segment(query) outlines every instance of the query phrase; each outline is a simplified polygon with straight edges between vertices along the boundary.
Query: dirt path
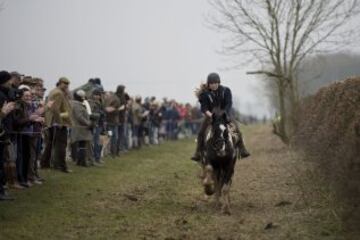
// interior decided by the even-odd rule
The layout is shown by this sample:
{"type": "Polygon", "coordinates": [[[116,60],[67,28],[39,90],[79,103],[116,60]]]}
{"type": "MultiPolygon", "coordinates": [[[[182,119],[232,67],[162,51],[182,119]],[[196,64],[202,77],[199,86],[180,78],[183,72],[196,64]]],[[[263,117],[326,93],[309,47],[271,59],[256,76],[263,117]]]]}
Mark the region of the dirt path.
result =
{"type": "Polygon", "coordinates": [[[199,181],[196,177],[200,168],[188,159],[194,149],[194,142],[190,140],[166,143],[159,147],[152,147],[130,153],[118,159],[108,159],[105,167],[86,169],[74,167],[74,174],[66,175],[53,171],[42,173],[47,180],[46,184],[14,194],[18,200],[10,203],[0,203],[0,239],[177,239],[252,240],[273,239],[280,240],[297,239],[301,240],[340,239],[332,236],[335,228],[333,224],[331,211],[327,211],[328,207],[315,200],[316,196],[308,193],[318,191],[306,177],[308,166],[294,159],[283,144],[273,135],[268,126],[253,126],[244,129],[248,147],[252,154],[251,158],[237,163],[232,190],[232,216],[226,216],[214,207],[213,201],[205,202],[199,181]]]}
{"type": "MultiPolygon", "coordinates": [[[[340,239],[332,235],[335,226],[325,226],[330,221],[327,211],[327,207],[317,202],[318,194],[310,191],[319,191],[318,187],[312,185],[312,179],[308,179],[311,166],[295,156],[278,138],[271,133],[270,126],[259,126],[246,129],[245,133],[248,147],[252,153],[251,158],[239,161],[236,167],[232,190],[232,215],[228,217],[215,212],[211,219],[211,223],[198,230],[207,236],[202,237],[205,239],[224,239],[259,239],[302,239],[340,239]]],[[[196,238],[201,237],[196,233],[196,238]]]]}

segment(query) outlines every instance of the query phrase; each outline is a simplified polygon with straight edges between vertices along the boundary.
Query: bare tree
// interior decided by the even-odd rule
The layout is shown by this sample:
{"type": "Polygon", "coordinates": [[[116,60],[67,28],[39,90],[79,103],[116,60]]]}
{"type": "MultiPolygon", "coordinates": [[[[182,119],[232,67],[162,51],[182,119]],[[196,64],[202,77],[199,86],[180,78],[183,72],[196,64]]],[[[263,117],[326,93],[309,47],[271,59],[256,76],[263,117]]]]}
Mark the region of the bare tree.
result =
{"type": "Polygon", "coordinates": [[[359,12],[360,7],[359,0],[209,0],[216,11],[209,20],[216,29],[228,34],[229,38],[225,39],[224,53],[233,55],[250,56],[260,62],[260,68],[247,73],[252,74],[264,74],[276,84],[278,93],[281,122],[279,129],[281,138],[286,143],[289,139],[289,133],[296,125],[296,113],[299,100],[296,75],[303,61],[307,56],[319,51],[333,50],[344,44],[349,44],[349,41],[354,39],[356,32],[350,23],[359,12]],[[287,126],[291,126],[288,130],[287,126]]]}

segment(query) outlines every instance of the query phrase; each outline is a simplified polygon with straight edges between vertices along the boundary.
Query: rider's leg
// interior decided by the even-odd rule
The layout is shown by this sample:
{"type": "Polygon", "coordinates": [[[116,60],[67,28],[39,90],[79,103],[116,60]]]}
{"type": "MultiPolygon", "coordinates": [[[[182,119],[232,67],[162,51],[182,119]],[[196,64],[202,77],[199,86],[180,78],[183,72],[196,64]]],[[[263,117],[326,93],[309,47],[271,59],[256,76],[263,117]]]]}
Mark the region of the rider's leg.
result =
{"type": "Polygon", "coordinates": [[[240,127],[237,121],[235,120],[231,121],[233,122],[239,135],[239,140],[238,144],[240,152],[240,154],[241,158],[245,158],[250,156],[250,154],[247,150],[245,146],[244,139],[243,141],[243,136],[241,132],[240,127]]]}
{"type": "Polygon", "coordinates": [[[196,151],[192,157],[190,158],[195,161],[200,161],[201,159],[201,152],[203,148],[204,141],[205,135],[206,130],[211,122],[211,119],[207,117],[205,117],[201,125],[198,135],[197,140],[197,144],[196,151]]]}

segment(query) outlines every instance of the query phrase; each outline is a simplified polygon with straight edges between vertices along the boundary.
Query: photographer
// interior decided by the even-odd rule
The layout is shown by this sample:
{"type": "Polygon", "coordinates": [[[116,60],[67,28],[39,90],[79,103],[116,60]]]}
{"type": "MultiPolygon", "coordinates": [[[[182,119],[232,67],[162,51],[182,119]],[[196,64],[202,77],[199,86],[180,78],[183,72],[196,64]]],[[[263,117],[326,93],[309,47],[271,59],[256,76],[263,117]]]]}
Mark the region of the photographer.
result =
{"type": "Polygon", "coordinates": [[[6,127],[5,123],[9,121],[7,119],[10,113],[15,109],[15,103],[11,101],[9,94],[11,86],[11,81],[12,77],[9,73],[5,71],[0,71],[0,103],[1,111],[0,115],[1,125],[0,151],[0,201],[11,200],[14,199],[6,194],[4,187],[5,180],[4,165],[6,160],[5,155],[6,146],[8,145],[9,141],[8,135],[6,131],[6,127]]]}
{"type": "Polygon", "coordinates": [[[20,87],[20,98],[16,102],[16,107],[14,113],[14,126],[17,133],[17,169],[19,181],[22,186],[30,187],[33,183],[38,184],[42,184],[36,178],[35,170],[34,165],[35,165],[36,157],[35,153],[31,148],[34,137],[36,136],[34,130],[35,122],[40,124],[44,123],[44,118],[35,110],[37,110],[34,106],[32,101],[33,97],[29,87],[24,85],[20,87]]]}

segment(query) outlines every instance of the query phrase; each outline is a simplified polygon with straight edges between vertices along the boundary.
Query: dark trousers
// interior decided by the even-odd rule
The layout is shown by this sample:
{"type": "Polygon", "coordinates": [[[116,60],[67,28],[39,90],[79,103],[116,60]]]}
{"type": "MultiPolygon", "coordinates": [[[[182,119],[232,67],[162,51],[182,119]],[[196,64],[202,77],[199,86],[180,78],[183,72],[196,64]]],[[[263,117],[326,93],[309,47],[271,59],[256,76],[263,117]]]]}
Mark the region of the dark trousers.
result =
{"type": "Polygon", "coordinates": [[[0,195],[3,195],[5,192],[3,185],[4,185],[5,181],[4,167],[5,161],[5,156],[4,151],[5,147],[4,143],[0,143],[0,195]]]}
{"type": "Polygon", "coordinates": [[[117,155],[117,151],[118,147],[117,148],[118,138],[118,125],[114,125],[108,124],[107,126],[107,130],[112,132],[111,138],[110,141],[110,152],[112,156],[116,156],[117,155]]]}
{"type": "Polygon", "coordinates": [[[21,134],[18,135],[17,148],[17,153],[16,166],[18,178],[19,183],[24,183],[30,180],[34,180],[34,171],[33,167],[34,163],[34,153],[31,152],[32,137],[27,135],[21,134]]]}
{"type": "Polygon", "coordinates": [[[88,148],[87,150],[88,144],[87,146],[87,141],[79,141],[75,143],[76,145],[76,161],[77,165],[82,166],[88,166],[87,160],[87,156],[88,148]]]}
{"type": "Polygon", "coordinates": [[[66,157],[67,138],[68,132],[66,127],[52,127],[47,130],[45,137],[45,149],[43,155],[41,159],[41,166],[44,168],[54,167],[54,168],[62,170],[67,170],[66,157]]]}
{"type": "Polygon", "coordinates": [[[27,175],[28,173],[28,180],[34,181],[35,179],[39,177],[37,163],[39,155],[39,144],[41,141],[41,137],[36,136],[32,136],[29,141],[30,141],[29,147],[29,161],[27,175]]]}
{"type": "Polygon", "coordinates": [[[126,141],[125,132],[125,125],[123,124],[119,124],[118,129],[118,144],[117,142],[118,148],[118,153],[125,150],[125,139],[126,141]]]}

